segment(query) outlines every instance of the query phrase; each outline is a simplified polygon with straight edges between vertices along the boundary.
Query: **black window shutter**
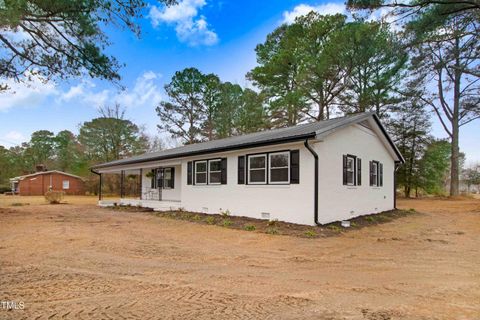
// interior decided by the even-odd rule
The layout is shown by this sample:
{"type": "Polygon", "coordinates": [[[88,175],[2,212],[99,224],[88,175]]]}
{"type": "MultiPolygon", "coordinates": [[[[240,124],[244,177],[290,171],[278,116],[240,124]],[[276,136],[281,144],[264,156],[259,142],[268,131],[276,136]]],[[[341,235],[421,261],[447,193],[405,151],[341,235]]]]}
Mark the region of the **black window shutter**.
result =
{"type": "Polygon", "coordinates": [[[170,185],[169,187],[173,189],[174,187],[175,173],[175,169],[173,166],[171,169],[171,176],[170,185]]]}
{"type": "Polygon", "coordinates": [[[151,178],[151,189],[155,189],[155,184],[156,174],[155,169],[152,169],[151,172],[152,177],[151,178]]]}
{"type": "Polygon", "coordinates": [[[369,163],[369,185],[372,186],[373,186],[373,163],[371,160],[369,163]]]}
{"type": "Polygon", "coordinates": [[[245,156],[239,156],[238,159],[238,184],[245,184],[245,156]]]}
{"type": "Polygon", "coordinates": [[[383,164],[381,163],[379,163],[379,186],[383,186],[383,164]]]}
{"type": "Polygon", "coordinates": [[[347,156],[345,155],[343,155],[343,185],[347,185],[347,156]]]}
{"type": "Polygon", "coordinates": [[[227,158],[222,158],[221,161],[221,184],[227,184],[227,158]]]}
{"type": "Polygon", "coordinates": [[[361,174],[362,176],[361,169],[361,159],[359,158],[357,158],[357,185],[360,186],[361,184],[361,174]]]}
{"type": "Polygon", "coordinates": [[[192,185],[193,172],[193,164],[190,160],[187,164],[187,185],[192,185]]]}
{"type": "Polygon", "coordinates": [[[299,165],[300,167],[299,158],[299,150],[293,150],[291,151],[290,152],[290,183],[295,184],[299,184],[299,165]]]}

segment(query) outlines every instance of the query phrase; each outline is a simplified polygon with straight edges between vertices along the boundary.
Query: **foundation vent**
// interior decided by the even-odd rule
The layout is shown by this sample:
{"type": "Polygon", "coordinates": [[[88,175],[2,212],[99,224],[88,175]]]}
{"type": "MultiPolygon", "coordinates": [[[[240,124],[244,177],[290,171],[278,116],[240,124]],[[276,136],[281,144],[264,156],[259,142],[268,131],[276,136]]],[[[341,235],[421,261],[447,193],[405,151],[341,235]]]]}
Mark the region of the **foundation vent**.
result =
{"type": "Polygon", "coordinates": [[[262,212],[261,214],[261,218],[264,219],[270,219],[270,213],[266,212],[262,212]]]}

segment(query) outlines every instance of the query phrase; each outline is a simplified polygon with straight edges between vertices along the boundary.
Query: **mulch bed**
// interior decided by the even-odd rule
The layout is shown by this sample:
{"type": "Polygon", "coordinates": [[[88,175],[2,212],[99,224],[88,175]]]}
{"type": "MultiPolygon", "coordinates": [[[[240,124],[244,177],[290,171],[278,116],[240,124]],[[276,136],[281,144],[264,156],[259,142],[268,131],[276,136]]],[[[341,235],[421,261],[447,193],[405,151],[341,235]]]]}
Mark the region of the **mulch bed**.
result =
{"type": "Polygon", "coordinates": [[[335,222],[319,226],[309,226],[285,222],[274,220],[270,221],[246,217],[232,216],[228,214],[208,214],[179,210],[173,211],[155,212],[151,209],[133,206],[117,206],[108,208],[120,211],[145,212],[151,212],[156,216],[179,220],[183,220],[201,224],[221,226],[226,228],[244,230],[247,232],[257,232],[275,235],[286,235],[307,238],[318,238],[336,236],[348,232],[366,227],[390,222],[399,218],[416,214],[416,210],[391,210],[376,214],[367,215],[354,218],[349,220],[351,226],[347,228],[342,227],[340,222],[335,222]]]}

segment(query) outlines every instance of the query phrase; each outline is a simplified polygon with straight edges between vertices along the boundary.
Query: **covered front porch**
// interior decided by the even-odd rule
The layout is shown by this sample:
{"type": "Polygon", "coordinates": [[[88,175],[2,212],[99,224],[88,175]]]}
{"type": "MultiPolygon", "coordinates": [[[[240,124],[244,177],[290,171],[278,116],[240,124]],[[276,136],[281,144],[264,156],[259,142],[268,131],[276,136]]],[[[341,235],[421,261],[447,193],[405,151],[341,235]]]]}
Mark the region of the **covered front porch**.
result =
{"type": "Polygon", "coordinates": [[[159,164],[151,164],[138,167],[105,168],[94,172],[99,175],[99,206],[106,207],[118,205],[122,205],[139,206],[152,209],[156,211],[162,211],[177,210],[182,207],[181,200],[181,175],[182,167],[180,162],[171,162],[159,164]]]}

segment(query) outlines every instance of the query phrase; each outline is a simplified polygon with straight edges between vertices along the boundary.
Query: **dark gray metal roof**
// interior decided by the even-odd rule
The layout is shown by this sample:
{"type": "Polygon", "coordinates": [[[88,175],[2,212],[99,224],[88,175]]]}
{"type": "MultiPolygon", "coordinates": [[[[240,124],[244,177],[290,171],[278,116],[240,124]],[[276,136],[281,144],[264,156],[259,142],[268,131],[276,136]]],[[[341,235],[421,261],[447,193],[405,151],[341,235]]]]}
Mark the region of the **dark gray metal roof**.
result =
{"type": "Polygon", "coordinates": [[[108,162],[91,167],[94,169],[158,160],[170,159],[216,152],[232,150],[272,144],[284,143],[314,137],[318,134],[330,131],[344,126],[362,121],[370,117],[377,117],[372,113],[362,113],[343,117],[284,128],[263,131],[250,134],[188,145],[176,148],[154,152],[119,160],[108,162]]]}

